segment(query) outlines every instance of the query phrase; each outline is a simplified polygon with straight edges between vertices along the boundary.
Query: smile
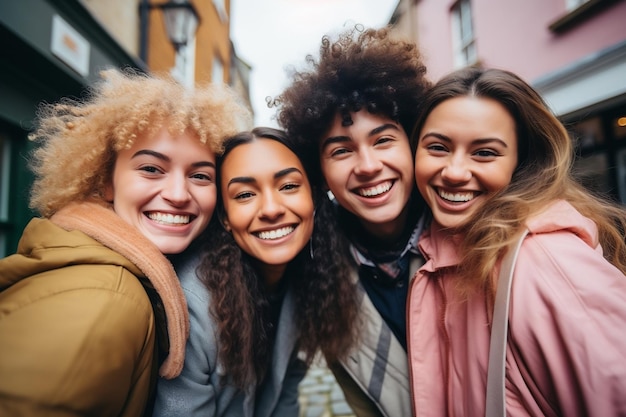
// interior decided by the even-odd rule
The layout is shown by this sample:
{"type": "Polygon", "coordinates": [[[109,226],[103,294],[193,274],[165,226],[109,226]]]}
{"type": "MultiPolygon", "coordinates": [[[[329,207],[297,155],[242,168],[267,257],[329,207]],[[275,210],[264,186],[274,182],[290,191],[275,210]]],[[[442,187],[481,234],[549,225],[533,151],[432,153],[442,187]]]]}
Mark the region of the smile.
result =
{"type": "Polygon", "coordinates": [[[273,240],[281,238],[290,234],[295,230],[295,226],[287,226],[277,229],[273,230],[254,233],[254,235],[258,237],[263,240],[273,240]]]}
{"type": "Polygon", "coordinates": [[[466,202],[472,200],[476,194],[473,192],[458,192],[456,193],[448,192],[438,189],[438,195],[443,199],[452,202],[466,202]]]}
{"type": "Polygon", "coordinates": [[[367,197],[376,197],[387,192],[391,189],[393,185],[393,181],[387,181],[374,187],[357,189],[356,191],[360,196],[367,197]]]}
{"type": "Polygon", "coordinates": [[[190,215],[175,215],[167,213],[153,212],[149,212],[151,213],[147,213],[147,217],[156,222],[160,224],[167,225],[184,225],[190,222],[190,215]]]}

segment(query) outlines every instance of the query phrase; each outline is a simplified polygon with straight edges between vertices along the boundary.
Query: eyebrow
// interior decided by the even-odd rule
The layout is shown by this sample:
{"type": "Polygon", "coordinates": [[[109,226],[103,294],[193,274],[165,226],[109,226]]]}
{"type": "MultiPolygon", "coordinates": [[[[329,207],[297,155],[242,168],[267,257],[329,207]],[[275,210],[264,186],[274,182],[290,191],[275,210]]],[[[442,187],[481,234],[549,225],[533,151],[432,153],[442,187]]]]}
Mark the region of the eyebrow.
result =
{"type": "MultiPolygon", "coordinates": [[[[136,152],[131,158],[132,159],[142,155],[146,155],[154,157],[165,162],[171,162],[171,158],[164,154],[151,150],[147,149],[143,149],[136,152]]],[[[199,161],[191,164],[192,167],[210,167],[214,168],[216,167],[214,163],[210,161],[199,161]]]]}
{"type": "MultiPolygon", "coordinates": [[[[323,140],[321,146],[321,150],[328,146],[335,143],[347,142],[351,140],[349,136],[332,136],[323,140]]],[[[390,123],[386,123],[373,129],[368,133],[368,137],[370,137],[380,133],[388,129],[392,129],[398,131],[399,131],[399,127],[394,124],[390,123]]]]}
{"type": "MultiPolygon", "coordinates": [[[[472,144],[484,144],[492,142],[498,142],[507,149],[508,147],[506,142],[499,138],[479,138],[472,140],[472,144]]],[[[437,138],[446,142],[450,143],[453,141],[447,136],[439,133],[433,132],[428,132],[420,138],[420,141],[426,138],[431,136],[437,138]]]]}
{"type": "MultiPolygon", "coordinates": [[[[273,176],[274,180],[285,176],[293,172],[299,173],[303,175],[302,171],[297,168],[293,167],[289,167],[276,172],[273,176]]],[[[254,177],[244,176],[235,177],[230,180],[227,185],[228,186],[235,183],[245,183],[243,184],[255,183],[256,179],[254,177]]]]}

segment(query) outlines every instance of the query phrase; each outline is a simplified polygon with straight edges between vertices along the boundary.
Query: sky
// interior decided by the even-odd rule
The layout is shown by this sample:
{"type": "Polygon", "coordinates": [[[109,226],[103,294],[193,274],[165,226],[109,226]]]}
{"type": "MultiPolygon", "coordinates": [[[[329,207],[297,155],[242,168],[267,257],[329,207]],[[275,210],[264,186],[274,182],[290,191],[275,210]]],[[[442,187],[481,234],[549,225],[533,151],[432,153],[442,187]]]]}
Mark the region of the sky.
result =
{"type": "Polygon", "coordinates": [[[265,97],[276,97],[289,83],[286,68],[291,67],[302,68],[307,54],[317,55],[322,36],[326,34],[332,35],[359,24],[369,27],[381,27],[387,24],[399,0],[231,0],[231,36],[237,56],[252,67],[250,78],[250,93],[252,105],[255,115],[254,126],[265,126],[278,127],[273,117],[276,111],[267,107],[265,97]]]}

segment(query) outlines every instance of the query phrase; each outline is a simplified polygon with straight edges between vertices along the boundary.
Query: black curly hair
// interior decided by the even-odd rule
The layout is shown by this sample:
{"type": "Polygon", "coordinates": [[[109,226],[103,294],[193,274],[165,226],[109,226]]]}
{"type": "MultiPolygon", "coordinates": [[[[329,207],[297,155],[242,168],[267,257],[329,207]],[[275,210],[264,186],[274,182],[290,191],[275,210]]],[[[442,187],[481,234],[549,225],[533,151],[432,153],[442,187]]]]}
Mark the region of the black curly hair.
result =
{"type": "MultiPolygon", "coordinates": [[[[344,127],[352,124],[350,113],[365,109],[370,113],[387,116],[401,125],[408,136],[411,133],[422,97],[431,84],[426,77],[426,69],[416,44],[392,36],[390,28],[366,29],[359,24],[355,27],[339,34],[336,40],[327,35],[322,38],[318,60],[309,54],[306,59],[308,69],[291,71],[292,83],[278,96],[268,100],[268,106],[277,108],[276,121],[291,136],[303,141],[310,150],[319,153],[319,140],[332,124],[337,113],[341,115],[344,127]]],[[[320,176],[313,181],[320,181],[320,176]]]]}

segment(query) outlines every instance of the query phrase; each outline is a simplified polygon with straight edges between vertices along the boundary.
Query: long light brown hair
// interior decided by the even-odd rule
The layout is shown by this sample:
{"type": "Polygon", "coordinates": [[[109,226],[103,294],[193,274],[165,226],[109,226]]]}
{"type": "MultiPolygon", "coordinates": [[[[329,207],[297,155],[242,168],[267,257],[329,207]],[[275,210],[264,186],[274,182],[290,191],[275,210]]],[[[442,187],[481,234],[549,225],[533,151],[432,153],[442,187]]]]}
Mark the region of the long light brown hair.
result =
{"type": "Polygon", "coordinates": [[[553,114],[538,93],[518,76],[508,71],[495,69],[466,68],[452,73],[439,81],[424,98],[423,106],[412,136],[412,141],[416,143],[420,131],[428,115],[439,104],[448,99],[463,96],[485,97],[496,100],[505,107],[515,121],[518,141],[518,164],[513,174],[511,183],[493,197],[467,221],[461,250],[464,279],[461,283],[461,291],[467,293],[486,288],[493,293],[493,271],[497,261],[525,224],[528,218],[544,210],[550,203],[561,199],[567,201],[581,213],[596,223],[605,258],[626,274],[626,210],[615,202],[587,190],[575,180],[572,174],[572,167],[574,154],[573,145],[564,126],[553,114]]]}

